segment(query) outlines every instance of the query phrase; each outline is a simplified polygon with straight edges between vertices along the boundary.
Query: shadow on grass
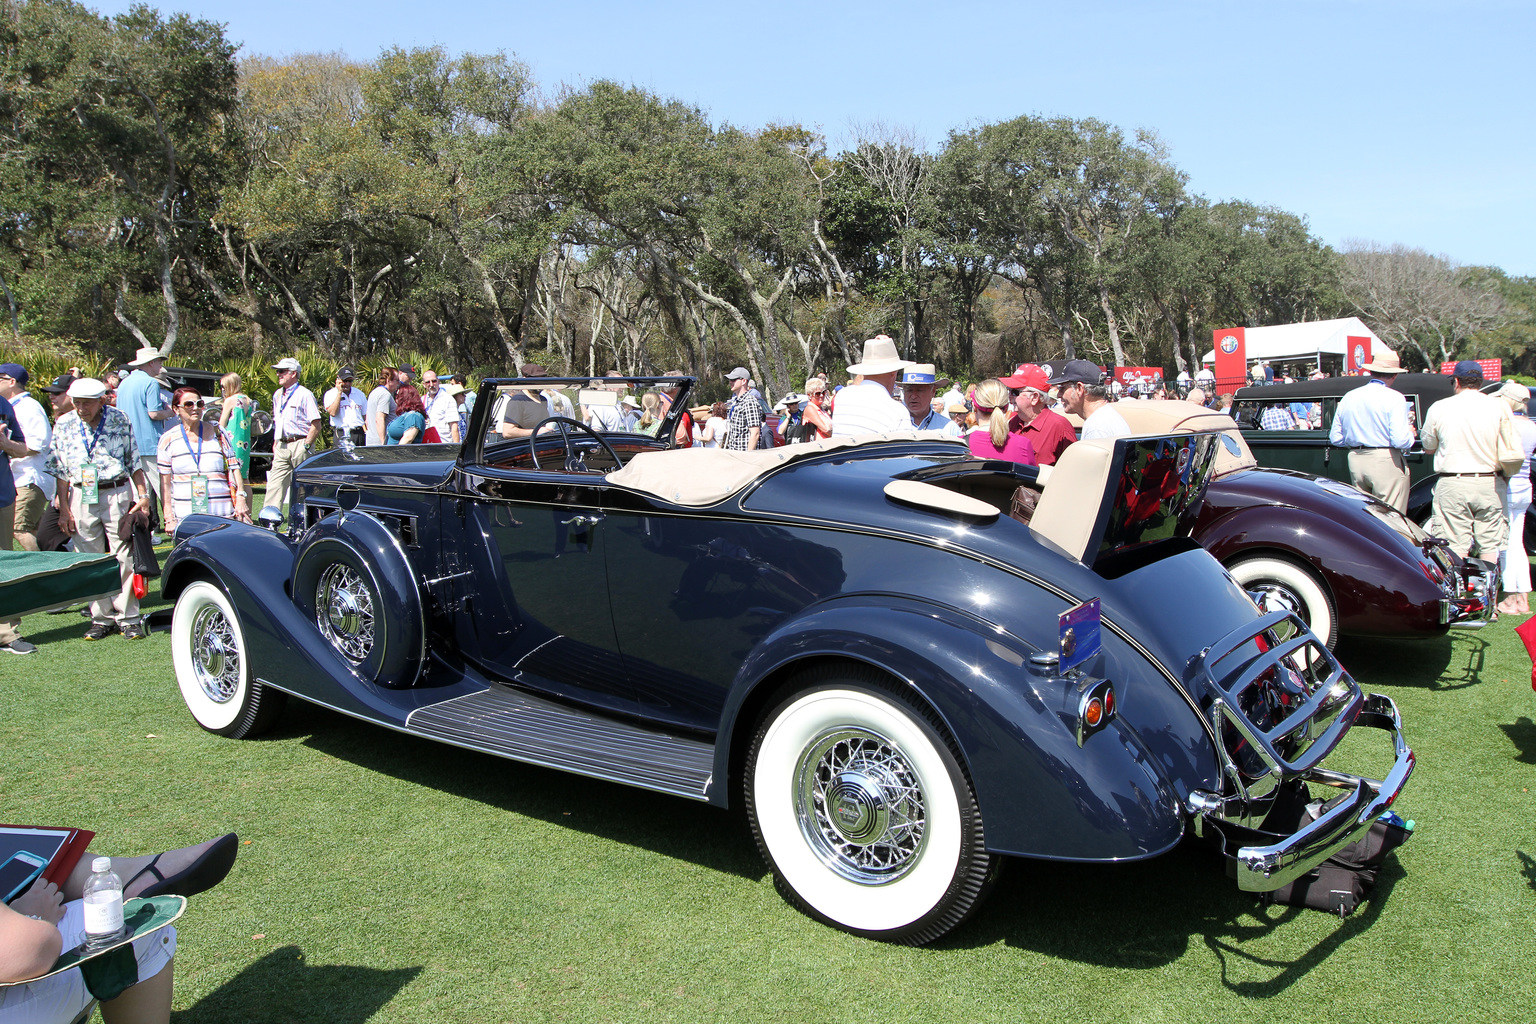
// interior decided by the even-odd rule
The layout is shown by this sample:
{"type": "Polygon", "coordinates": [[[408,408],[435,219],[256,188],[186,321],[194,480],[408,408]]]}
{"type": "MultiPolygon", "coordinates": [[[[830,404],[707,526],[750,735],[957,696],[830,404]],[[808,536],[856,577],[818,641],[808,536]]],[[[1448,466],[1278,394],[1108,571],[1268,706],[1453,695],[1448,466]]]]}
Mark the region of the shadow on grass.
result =
{"type": "Polygon", "coordinates": [[[1292,960],[1264,959],[1243,948],[1303,914],[1320,913],[1303,908],[1264,904],[1226,879],[1216,853],[1188,842],[1170,853],[1145,862],[1111,865],[1013,861],[994,894],[972,922],[938,944],[936,948],[970,948],[1000,941],[1037,954],[1119,969],[1152,970],[1183,958],[1193,940],[1201,941],[1221,963],[1223,985],[1241,996],[1263,998],[1280,994],[1326,960],[1336,948],[1372,927],[1402,870],[1393,857],[1379,871],[1376,887],[1359,909],[1303,955],[1292,960]],[[1233,977],[1232,960],[1240,960],[1273,973],[1263,980],[1233,977]]]}
{"type": "Polygon", "coordinates": [[[1434,691],[1455,690],[1479,684],[1489,642],[1476,634],[1454,633],[1443,637],[1405,642],[1399,639],[1348,637],[1341,639],[1336,651],[1340,661],[1362,684],[1418,687],[1434,691]]]}
{"type": "Polygon", "coordinates": [[[1520,850],[1516,850],[1515,853],[1521,864],[1521,872],[1531,889],[1536,890],[1536,859],[1520,850]]]}
{"type": "Polygon", "coordinates": [[[304,702],[291,700],[280,724],[267,738],[302,738],[305,745],[360,767],[442,792],[749,879],[762,879],[768,872],[739,816],[700,803],[501,758],[383,729],[304,702]]]}
{"type": "Polygon", "coordinates": [[[420,966],[386,970],[365,967],[334,965],[313,966],[303,961],[301,949],[291,945],[274,950],[186,1010],[171,1015],[176,1024],[204,1024],[208,1022],[286,1021],[315,1020],[317,1007],[324,1007],[324,1019],[332,1024],[361,1024],[372,1017],[423,970],[420,966]]]}
{"type": "Polygon", "coordinates": [[[1509,724],[1500,723],[1499,727],[1519,751],[1515,759],[1518,763],[1529,764],[1536,764],[1536,724],[1530,717],[1521,716],[1516,722],[1509,724]]]}

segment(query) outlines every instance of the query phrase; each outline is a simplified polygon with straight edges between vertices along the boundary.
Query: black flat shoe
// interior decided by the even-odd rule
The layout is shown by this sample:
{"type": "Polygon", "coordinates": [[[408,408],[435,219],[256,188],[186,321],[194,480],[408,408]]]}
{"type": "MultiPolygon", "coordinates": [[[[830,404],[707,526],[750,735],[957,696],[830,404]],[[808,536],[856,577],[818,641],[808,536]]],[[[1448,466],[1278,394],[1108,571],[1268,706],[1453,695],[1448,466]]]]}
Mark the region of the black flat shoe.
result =
{"type": "Polygon", "coordinates": [[[124,887],[124,898],[145,897],[167,894],[191,896],[211,888],[223,880],[235,862],[238,848],[238,836],[230,833],[212,841],[189,865],[168,875],[162,873],[158,864],[167,854],[159,854],[147,865],[128,880],[124,887]],[[134,888],[145,875],[151,876],[141,888],[134,888]]]}

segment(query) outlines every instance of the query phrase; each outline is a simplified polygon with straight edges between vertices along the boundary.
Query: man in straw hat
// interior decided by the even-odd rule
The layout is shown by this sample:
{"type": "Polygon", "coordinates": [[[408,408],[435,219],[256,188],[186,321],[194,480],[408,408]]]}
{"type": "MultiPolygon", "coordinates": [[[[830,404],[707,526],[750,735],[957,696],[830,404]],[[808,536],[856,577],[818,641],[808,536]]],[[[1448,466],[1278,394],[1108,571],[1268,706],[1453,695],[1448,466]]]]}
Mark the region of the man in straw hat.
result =
{"type": "MultiPolygon", "coordinates": [[[[169,422],[175,415],[166,392],[158,379],[163,370],[164,360],[159,350],[153,347],[144,347],[137,350],[135,359],[126,364],[131,370],[116,387],[116,407],[128,417],[138,449],[139,466],[144,472],[150,488],[155,494],[155,507],[159,508],[158,446],[161,434],[170,426],[169,422]]],[[[109,381],[106,390],[112,390],[109,381]]]]}
{"type": "Polygon", "coordinates": [[[1443,535],[1455,552],[1465,558],[1475,547],[1480,558],[1494,562],[1505,544],[1508,525],[1504,512],[1502,482],[1520,468],[1524,458],[1508,404],[1480,391],[1484,381],[1481,366],[1474,360],[1461,360],[1454,365],[1454,394],[1433,404],[1426,417],[1421,437],[1424,450],[1435,455],[1434,469],[1438,474],[1433,505],[1443,535]]]}
{"type": "Polygon", "coordinates": [[[1411,488],[1405,457],[1414,439],[1405,396],[1391,387],[1401,369],[1398,355],[1385,350],[1363,367],[1370,377],[1367,383],[1346,393],[1339,403],[1330,432],[1330,444],[1349,449],[1348,460],[1352,484],[1405,513],[1411,488]]]}
{"type": "Polygon", "coordinates": [[[898,373],[917,364],[900,358],[893,339],[883,334],[865,341],[861,361],[847,368],[848,375],[862,379],[843,388],[838,394],[833,414],[833,436],[850,436],[912,431],[912,421],[906,408],[891,396],[898,373]]]}

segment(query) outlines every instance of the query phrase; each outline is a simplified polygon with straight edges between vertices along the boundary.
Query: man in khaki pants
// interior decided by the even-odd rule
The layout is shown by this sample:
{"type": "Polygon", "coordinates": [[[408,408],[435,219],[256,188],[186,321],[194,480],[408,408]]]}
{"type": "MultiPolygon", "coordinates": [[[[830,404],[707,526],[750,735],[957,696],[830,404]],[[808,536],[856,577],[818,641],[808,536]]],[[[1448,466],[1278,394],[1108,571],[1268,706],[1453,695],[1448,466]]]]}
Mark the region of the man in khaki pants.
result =
{"type": "Polygon", "coordinates": [[[1475,547],[1479,558],[1495,562],[1507,539],[1508,524],[1504,514],[1504,480],[1519,468],[1524,458],[1508,403],[1480,391],[1483,381],[1481,366],[1474,360],[1461,360],[1454,367],[1455,394],[1431,406],[1421,434],[1424,450],[1435,454],[1435,470],[1440,476],[1436,483],[1434,501],[1435,516],[1452,550],[1465,558],[1475,547]]]}
{"type": "Polygon", "coordinates": [[[1413,444],[1412,426],[1409,420],[1405,396],[1391,387],[1402,368],[1398,356],[1392,352],[1384,352],[1363,367],[1370,378],[1365,386],[1352,389],[1340,400],[1330,431],[1330,444],[1349,449],[1348,461],[1352,484],[1406,514],[1411,482],[1404,457],[1413,444]]]}
{"type": "Polygon", "coordinates": [[[59,480],[59,529],[66,535],[72,535],[76,552],[116,552],[122,589],[115,598],[100,598],[91,603],[92,620],[84,639],[97,642],[119,629],[126,639],[143,639],[146,635],[132,587],[133,569],[131,545],[117,543],[122,517],[137,511],[149,512],[152,494],[140,464],[131,425],[124,413],[105,404],[106,387],[99,379],[76,379],[67,389],[75,410],[58,418],[45,469],[59,480]]]}
{"type": "Polygon", "coordinates": [[[302,365],[295,359],[288,357],[273,365],[278,372],[279,387],[273,394],[273,461],[267,479],[264,506],[280,509],[287,501],[295,469],[303,462],[320,429],[321,410],[312,392],[298,382],[302,365]]]}

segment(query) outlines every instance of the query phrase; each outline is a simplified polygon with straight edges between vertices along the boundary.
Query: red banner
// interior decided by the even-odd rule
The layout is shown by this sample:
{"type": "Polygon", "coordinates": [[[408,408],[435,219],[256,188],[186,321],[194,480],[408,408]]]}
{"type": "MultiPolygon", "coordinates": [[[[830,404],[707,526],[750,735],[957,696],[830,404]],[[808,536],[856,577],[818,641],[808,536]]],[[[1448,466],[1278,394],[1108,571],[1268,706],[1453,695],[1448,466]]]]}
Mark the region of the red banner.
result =
{"type": "Polygon", "coordinates": [[[1163,382],[1163,369],[1159,367],[1149,367],[1115,366],[1113,373],[1114,377],[1123,387],[1128,388],[1143,386],[1155,387],[1163,382]]]}
{"type": "Polygon", "coordinates": [[[1370,336],[1347,336],[1347,343],[1345,365],[1345,374],[1351,376],[1359,375],[1363,370],[1364,365],[1372,360],[1371,341],[1370,336]]]}
{"type": "MultiPolygon", "coordinates": [[[[1491,381],[1502,379],[1502,358],[1497,358],[1475,360],[1482,369],[1484,380],[1491,381]]],[[[1445,375],[1452,375],[1455,367],[1454,360],[1441,363],[1440,374],[1445,375]]]]}
{"type": "Polygon", "coordinates": [[[1232,391],[1248,384],[1245,345],[1245,332],[1243,326],[1213,330],[1213,343],[1215,351],[1214,366],[1217,394],[1232,391]]]}

